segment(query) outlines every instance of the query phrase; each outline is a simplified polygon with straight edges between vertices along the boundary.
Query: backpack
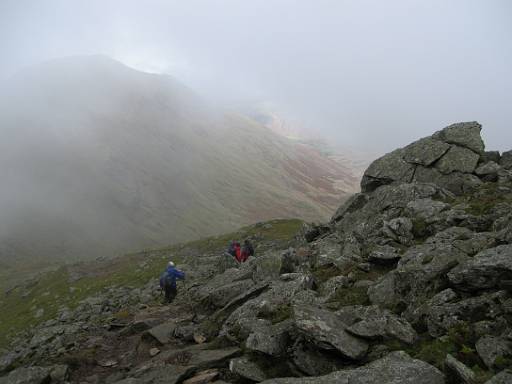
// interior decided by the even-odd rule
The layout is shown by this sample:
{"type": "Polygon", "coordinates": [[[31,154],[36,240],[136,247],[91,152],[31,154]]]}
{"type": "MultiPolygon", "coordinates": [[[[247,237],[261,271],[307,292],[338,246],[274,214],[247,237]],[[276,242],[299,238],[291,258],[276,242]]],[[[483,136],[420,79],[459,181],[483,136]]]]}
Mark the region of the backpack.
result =
{"type": "Polygon", "coordinates": [[[167,271],[164,271],[160,277],[160,288],[164,288],[167,286],[171,286],[172,284],[172,276],[169,275],[167,271]]]}

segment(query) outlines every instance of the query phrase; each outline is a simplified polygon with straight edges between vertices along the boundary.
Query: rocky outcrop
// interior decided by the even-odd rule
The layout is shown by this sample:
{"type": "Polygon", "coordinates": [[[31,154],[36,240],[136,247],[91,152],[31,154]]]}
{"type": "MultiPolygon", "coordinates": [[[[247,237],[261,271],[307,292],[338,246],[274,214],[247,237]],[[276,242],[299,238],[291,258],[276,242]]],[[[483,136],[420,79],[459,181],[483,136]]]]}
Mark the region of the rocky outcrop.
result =
{"type": "Polygon", "coordinates": [[[365,172],[361,184],[362,192],[370,192],[382,185],[394,183],[407,183],[415,181],[425,182],[430,181],[450,190],[455,193],[460,194],[466,190],[474,188],[478,182],[478,178],[472,177],[480,158],[484,152],[484,144],[480,135],[481,125],[475,122],[453,124],[434,134],[430,137],[424,138],[401,149],[396,150],[374,161],[365,172]]]}

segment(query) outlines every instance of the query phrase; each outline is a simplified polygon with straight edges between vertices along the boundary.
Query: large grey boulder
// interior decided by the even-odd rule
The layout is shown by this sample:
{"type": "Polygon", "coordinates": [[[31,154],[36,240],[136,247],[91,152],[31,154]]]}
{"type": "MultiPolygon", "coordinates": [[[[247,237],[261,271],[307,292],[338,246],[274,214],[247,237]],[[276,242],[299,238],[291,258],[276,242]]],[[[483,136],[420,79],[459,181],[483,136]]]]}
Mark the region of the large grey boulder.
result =
{"type": "Polygon", "coordinates": [[[474,297],[470,297],[456,302],[434,303],[429,307],[426,322],[429,333],[432,337],[439,337],[445,334],[454,327],[459,325],[477,320],[493,320],[504,315],[505,309],[505,304],[508,297],[506,291],[499,291],[497,292],[489,293],[474,297]]]}
{"type": "Polygon", "coordinates": [[[439,292],[447,287],[446,273],[469,257],[451,243],[438,242],[433,244],[427,243],[411,247],[403,254],[396,269],[386,274],[367,290],[371,303],[394,310],[399,306],[409,307],[408,312],[412,311],[439,292]]]}
{"type": "Polygon", "coordinates": [[[493,377],[489,380],[484,383],[486,384],[508,384],[512,383],[512,370],[507,369],[499,373],[493,377]]]}
{"type": "Polygon", "coordinates": [[[475,345],[478,354],[482,360],[489,369],[493,369],[500,365],[498,359],[502,360],[507,359],[511,362],[512,356],[512,342],[500,337],[488,336],[484,336],[477,341],[475,345]]]}
{"type": "Polygon", "coordinates": [[[508,244],[485,250],[479,253],[472,258],[468,259],[452,270],[448,275],[449,281],[460,289],[469,291],[499,287],[502,282],[506,280],[512,280],[512,245],[508,244]]]}
{"type": "Polygon", "coordinates": [[[48,384],[51,382],[50,369],[45,367],[39,367],[36,366],[32,367],[27,367],[19,368],[11,372],[6,376],[0,378],[0,384],[48,384]]]}
{"type": "Polygon", "coordinates": [[[450,145],[444,142],[427,137],[419,140],[405,147],[403,153],[403,159],[407,162],[413,164],[417,164],[425,166],[429,166],[444,155],[450,148],[450,145]]]}
{"type": "Polygon", "coordinates": [[[319,349],[304,340],[298,340],[291,348],[290,355],[289,355],[292,361],[299,371],[309,376],[315,376],[324,375],[338,370],[343,368],[343,360],[337,356],[319,349]]]}
{"type": "Polygon", "coordinates": [[[420,166],[417,166],[414,176],[414,181],[425,183],[434,183],[442,187],[456,195],[462,195],[473,191],[483,183],[476,175],[456,171],[449,174],[443,174],[436,168],[428,168],[420,166]]]}
{"type": "Polygon", "coordinates": [[[479,166],[475,169],[475,174],[477,175],[485,181],[487,181],[492,182],[497,180],[498,179],[498,175],[501,169],[501,168],[497,163],[490,161],[491,162],[484,163],[479,166]]]}
{"type": "Polygon", "coordinates": [[[472,122],[463,122],[450,125],[435,133],[432,137],[436,139],[441,140],[447,143],[467,148],[477,153],[484,153],[485,146],[480,134],[482,126],[478,122],[474,121],[472,122]]]}
{"type": "Polygon", "coordinates": [[[259,327],[256,328],[248,337],[245,343],[245,348],[248,350],[261,353],[272,356],[279,356],[285,354],[288,338],[288,334],[292,324],[290,320],[288,320],[272,325],[266,322],[259,327]]]}
{"type": "Polygon", "coordinates": [[[339,351],[345,357],[356,360],[363,358],[367,351],[368,347],[368,343],[346,331],[347,325],[334,313],[327,310],[311,306],[295,306],[293,309],[295,326],[298,332],[317,346],[322,349],[339,351]]]}
{"type": "Polygon", "coordinates": [[[501,167],[502,167],[508,170],[512,169],[512,150],[504,152],[503,152],[499,163],[501,167]]]}
{"type": "Polygon", "coordinates": [[[243,378],[248,379],[254,382],[259,382],[264,381],[267,377],[265,371],[261,368],[254,362],[245,357],[239,357],[231,360],[229,364],[229,368],[231,372],[243,378]]]}
{"type": "MultiPolygon", "coordinates": [[[[398,149],[379,158],[372,163],[365,172],[361,181],[361,192],[371,192],[381,186],[396,183],[409,183],[413,181],[426,182],[432,182],[444,187],[457,194],[461,194],[474,188],[480,181],[476,176],[472,175],[476,168],[481,155],[484,151],[484,145],[480,135],[481,126],[476,122],[452,124],[451,125],[429,137],[423,138],[403,148],[398,149]]],[[[350,204],[346,205],[335,214],[334,221],[339,220],[340,216],[346,213],[348,208],[356,202],[355,198],[350,204]]],[[[360,204],[364,202],[362,197],[358,197],[356,201],[360,204]]]]}
{"type": "Polygon", "coordinates": [[[445,359],[444,363],[446,368],[457,380],[463,384],[476,384],[476,376],[472,369],[468,367],[464,364],[452,356],[453,355],[448,354],[445,359]]]}
{"type": "Polygon", "coordinates": [[[348,306],[344,307],[335,313],[348,325],[347,332],[363,338],[372,339],[396,339],[407,344],[411,344],[417,339],[417,334],[410,324],[404,319],[394,314],[388,310],[382,309],[376,305],[370,306],[365,306],[358,305],[354,306],[348,306]]]}
{"type": "Polygon", "coordinates": [[[479,155],[472,151],[468,149],[456,146],[452,146],[444,156],[436,163],[436,167],[441,173],[445,174],[449,174],[456,171],[464,173],[472,173],[476,168],[479,159],[479,155]]]}
{"type": "Polygon", "coordinates": [[[283,378],[267,380],[262,383],[266,384],[368,384],[372,383],[387,384],[445,384],[444,375],[436,368],[420,360],[413,359],[404,352],[399,351],[391,353],[385,357],[361,367],[354,369],[348,369],[334,372],[330,374],[323,376],[303,378],[283,378]]]}
{"type": "Polygon", "coordinates": [[[408,183],[412,181],[415,167],[414,164],[409,163],[403,159],[404,153],[404,149],[399,149],[387,154],[371,163],[367,170],[365,171],[361,181],[361,190],[364,192],[370,192],[382,185],[390,184],[396,181],[408,183]]]}

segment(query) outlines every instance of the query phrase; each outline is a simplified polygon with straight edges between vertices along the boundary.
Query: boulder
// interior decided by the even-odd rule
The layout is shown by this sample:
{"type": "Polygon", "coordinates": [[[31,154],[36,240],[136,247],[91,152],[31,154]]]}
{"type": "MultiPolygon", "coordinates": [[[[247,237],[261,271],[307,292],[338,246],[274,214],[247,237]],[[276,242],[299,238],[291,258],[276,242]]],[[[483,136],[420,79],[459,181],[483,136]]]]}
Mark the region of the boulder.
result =
{"type": "Polygon", "coordinates": [[[501,167],[505,168],[503,169],[511,170],[512,168],[512,150],[504,152],[503,152],[499,163],[501,167]]]}
{"type": "Polygon", "coordinates": [[[490,161],[491,162],[484,163],[479,166],[475,169],[475,174],[485,181],[492,182],[496,181],[498,179],[498,175],[501,168],[497,163],[490,161]]]}
{"type": "Polygon", "coordinates": [[[450,148],[450,145],[442,141],[434,139],[430,137],[426,137],[411,144],[404,148],[403,153],[403,159],[407,162],[413,164],[417,164],[425,166],[429,166],[444,155],[450,148]]]}
{"type": "Polygon", "coordinates": [[[415,165],[407,162],[403,159],[404,151],[403,149],[399,149],[387,154],[371,163],[370,165],[364,173],[361,182],[361,190],[364,192],[370,192],[382,185],[390,184],[396,181],[407,183],[412,181],[412,178],[414,174],[415,165]]]}
{"type": "Polygon", "coordinates": [[[444,363],[446,368],[457,380],[459,382],[463,384],[476,384],[476,376],[474,372],[468,367],[464,364],[452,356],[453,355],[448,354],[445,359],[444,363]]]}
{"type": "Polygon", "coordinates": [[[481,125],[475,121],[470,122],[463,122],[450,125],[432,135],[433,138],[444,141],[444,142],[467,148],[479,154],[484,152],[485,146],[480,134],[481,130],[481,125]]]}
{"type": "Polygon", "coordinates": [[[473,191],[483,183],[476,175],[459,172],[453,172],[449,174],[443,174],[436,168],[428,168],[420,166],[417,166],[414,176],[414,181],[425,183],[434,183],[456,195],[462,195],[473,191]]]}
{"type": "Polygon", "coordinates": [[[286,321],[271,325],[268,323],[254,330],[248,337],[245,344],[246,349],[252,351],[262,353],[271,356],[279,356],[284,354],[286,350],[289,329],[291,328],[291,321],[286,321]]]}
{"type": "Polygon", "coordinates": [[[243,378],[256,382],[260,382],[264,381],[267,377],[265,371],[261,368],[254,362],[245,357],[239,357],[241,358],[232,359],[229,364],[229,370],[233,373],[243,378]]]}
{"type": "Polygon", "coordinates": [[[382,246],[377,246],[369,253],[368,260],[372,263],[382,265],[391,265],[396,263],[401,257],[397,249],[393,247],[388,245],[382,246]]]}
{"type": "Polygon", "coordinates": [[[509,366],[512,362],[512,342],[509,341],[503,338],[491,336],[484,336],[477,341],[475,345],[477,353],[485,364],[489,369],[500,368],[504,368],[503,364],[509,366]]]}
{"type": "Polygon", "coordinates": [[[16,369],[12,371],[6,376],[0,378],[0,384],[49,384],[51,380],[51,369],[44,367],[32,366],[34,367],[25,367],[16,369]]]}
{"type": "Polygon", "coordinates": [[[404,319],[399,317],[388,310],[384,310],[375,305],[371,306],[363,306],[357,305],[355,306],[346,306],[335,313],[348,325],[347,331],[352,334],[363,338],[372,339],[395,339],[407,344],[411,344],[417,339],[417,334],[410,324],[404,319]]]}
{"type": "Polygon", "coordinates": [[[430,306],[427,314],[426,321],[429,333],[433,337],[439,337],[445,334],[453,327],[469,322],[473,322],[485,320],[493,320],[505,313],[504,304],[507,298],[507,293],[504,291],[489,293],[474,297],[470,297],[456,302],[434,303],[430,306]]]}
{"type": "Polygon", "coordinates": [[[144,333],[144,337],[152,338],[162,345],[169,343],[172,339],[174,335],[174,332],[176,328],[176,323],[173,321],[169,321],[152,328],[148,330],[144,333]]]}
{"type": "Polygon", "coordinates": [[[499,287],[503,282],[512,280],[512,245],[508,244],[485,250],[479,253],[472,258],[466,260],[447,274],[450,282],[455,286],[462,290],[471,291],[499,287]]]}
{"type": "Polygon", "coordinates": [[[482,163],[486,163],[491,161],[496,163],[499,164],[500,162],[501,156],[499,151],[485,151],[481,156],[480,162],[482,163]]]}
{"type": "Polygon", "coordinates": [[[486,384],[508,384],[512,383],[512,370],[507,369],[501,372],[494,376],[489,380],[484,383],[486,384]]]}
{"type": "Polygon", "coordinates": [[[479,155],[471,150],[464,148],[456,146],[452,146],[444,156],[436,163],[436,167],[441,173],[445,174],[449,174],[455,171],[465,173],[472,173],[475,169],[478,163],[479,155]]]}
{"type": "Polygon", "coordinates": [[[324,376],[301,378],[284,378],[265,380],[263,384],[353,384],[368,384],[372,383],[387,384],[445,384],[444,376],[438,369],[420,360],[413,359],[403,351],[393,352],[381,359],[377,360],[359,368],[342,370],[334,372],[324,376]]]}
{"type": "Polygon", "coordinates": [[[413,226],[412,222],[409,218],[403,217],[400,217],[389,220],[391,221],[384,221],[384,224],[382,228],[384,235],[402,244],[409,244],[413,238],[412,230],[413,226]]]}
{"type": "Polygon", "coordinates": [[[363,358],[367,351],[368,347],[368,343],[361,339],[352,335],[346,331],[347,325],[340,320],[337,315],[327,310],[310,306],[294,306],[294,320],[296,329],[307,339],[320,348],[328,350],[336,350],[344,356],[351,359],[357,360],[363,358]]]}
{"type": "Polygon", "coordinates": [[[299,371],[304,374],[310,376],[315,376],[324,375],[338,370],[343,368],[343,361],[336,355],[317,348],[304,340],[300,339],[292,346],[289,355],[292,361],[299,371]]]}

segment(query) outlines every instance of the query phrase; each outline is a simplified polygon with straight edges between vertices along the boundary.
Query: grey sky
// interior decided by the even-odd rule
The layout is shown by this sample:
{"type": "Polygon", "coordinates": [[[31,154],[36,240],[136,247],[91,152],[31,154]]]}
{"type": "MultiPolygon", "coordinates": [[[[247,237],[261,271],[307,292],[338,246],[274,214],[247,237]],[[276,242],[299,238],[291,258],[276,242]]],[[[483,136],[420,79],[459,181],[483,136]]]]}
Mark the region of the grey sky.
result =
{"type": "Polygon", "coordinates": [[[456,121],[479,120],[484,126],[484,136],[490,149],[512,149],[512,2],[507,0],[426,0],[422,1],[362,0],[345,1],[341,0],[251,0],[114,1],[100,0],[0,0],[0,78],[5,78],[23,67],[51,58],[70,55],[103,53],[142,70],[171,74],[193,88],[229,107],[269,102],[313,131],[351,146],[368,147],[381,151],[390,150],[456,121]]]}

